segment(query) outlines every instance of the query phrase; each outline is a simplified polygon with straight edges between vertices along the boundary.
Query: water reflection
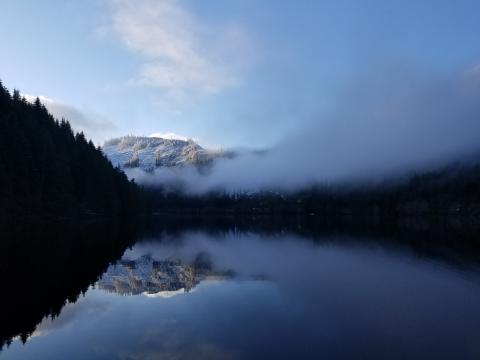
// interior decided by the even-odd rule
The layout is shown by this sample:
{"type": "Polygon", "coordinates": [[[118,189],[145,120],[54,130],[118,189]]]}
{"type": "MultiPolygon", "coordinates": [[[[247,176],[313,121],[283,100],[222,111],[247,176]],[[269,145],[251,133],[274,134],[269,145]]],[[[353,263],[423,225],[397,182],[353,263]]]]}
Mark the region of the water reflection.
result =
{"type": "Polygon", "coordinates": [[[133,260],[129,251],[117,264],[112,265],[102,277],[97,284],[99,289],[124,295],[135,295],[142,294],[152,297],[170,297],[182,293],[189,292],[202,281],[215,279],[221,280],[234,276],[231,271],[220,272],[213,269],[211,260],[207,253],[199,253],[192,263],[185,263],[178,259],[174,260],[170,259],[156,259],[149,253],[143,255],[133,260]]]}
{"type": "Polygon", "coordinates": [[[73,223],[22,222],[20,223],[0,226],[0,274],[2,274],[2,290],[0,298],[0,349],[14,338],[25,341],[34,331],[38,323],[45,317],[57,318],[66,303],[75,302],[81,294],[87,292],[88,289],[108,267],[110,263],[117,260],[125,250],[136,238],[136,228],[134,224],[128,225],[109,222],[95,223],[73,223]]]}
{"type": "MultiPolygon", "coordinates": [[[[63,359],[67,353],[69,359],[250,359],[335,358],[402,359],[408,358],[475,359],[480,356],[480,274],[474,233],[440,231],[436,232],[388,230],[377,233],[308,227],[303,224],[300,232],[282,224],[277,227],[249,225],[182,226],[163,224],[144,235],[129,249],[125,243],[121,258],[102,269],[103,274],[78,300],[67,303],[56,318],[45,317],[30,334],[25,346],[17,339],[0,356],[6,359],[63,359]]],[[[90,264],[78,260],[73,267],[90,264]]],[[[58,267],[57,276],[62,277],[59,271],[70,267],[58,267]]],[[[25,303],[33,303],[31,293],[25,303]]]]}

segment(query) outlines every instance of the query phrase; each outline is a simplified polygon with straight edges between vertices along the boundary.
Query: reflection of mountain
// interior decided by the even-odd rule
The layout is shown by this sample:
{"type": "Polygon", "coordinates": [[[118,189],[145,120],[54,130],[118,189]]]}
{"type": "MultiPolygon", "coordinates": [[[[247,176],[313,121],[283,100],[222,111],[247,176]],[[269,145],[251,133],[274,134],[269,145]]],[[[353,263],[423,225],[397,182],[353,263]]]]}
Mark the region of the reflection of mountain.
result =
{"type": "Polygon", "coordinates": [[[158,296],[169,297],[184,292],[188,292],[203,280],[215,278],[216,279],[224,279],[233,275],[231,271],[223,272],[214,271],[208,257],[204,254],[199,254],[193,263],[184,263],[179,260],[155,260],[149,255],[144,255],[135,260],[120,260],[117,264],[110,266],[106,273],[102,277],[97,284],[100,289],[125,295],[135,295],[143,293],[150,295],[154,294],[158,296]]]}

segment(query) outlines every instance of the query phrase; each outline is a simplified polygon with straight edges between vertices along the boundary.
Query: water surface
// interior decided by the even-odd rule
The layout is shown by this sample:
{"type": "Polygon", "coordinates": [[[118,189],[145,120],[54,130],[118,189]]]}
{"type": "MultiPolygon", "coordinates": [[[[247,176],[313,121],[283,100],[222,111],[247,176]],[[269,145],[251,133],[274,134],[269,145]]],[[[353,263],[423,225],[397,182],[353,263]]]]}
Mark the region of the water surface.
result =
{"type": "MultiPolygon", "coordinates": [[[[316,359],[476,359],[480,358],[480,275],[474,254],[454,253],[430,242],[419,250],[388,237],[343,232],[312,235],[290,231],[241,231],[236,228],[204,229],[179,227],[172,231],[158,231],[143,236],[118,259],[105,266],[105,272],[77,298],[72,298],[53,316],[45,316],[28,335],[18,336],[0,354],[1,359],[316,359]]],[[[34,292],[25,299],[25,307],[37,297],[34,292]]],[[[25,287],[31,281],[43,280],[19,279],[25,287]]]]}

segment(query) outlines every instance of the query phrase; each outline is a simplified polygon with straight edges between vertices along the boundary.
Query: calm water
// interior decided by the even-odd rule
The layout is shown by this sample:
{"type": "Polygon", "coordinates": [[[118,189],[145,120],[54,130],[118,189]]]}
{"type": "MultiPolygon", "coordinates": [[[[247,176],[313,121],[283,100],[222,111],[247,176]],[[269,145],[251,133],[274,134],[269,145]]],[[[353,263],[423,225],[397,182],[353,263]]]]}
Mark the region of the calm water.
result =
{"type": "MultiPolygon", "coordinates": [[[[449,248],[422,234],[395,240],[391,236],[357,235],[348,232],[305,235],[306,232],[241,230],[234,228],[210,229],[194,228],[184,229],[180,226],[173,231],[155,231],[134,240],[130,248],[118,248],[119,259],[100,256],[93,245],[89,250],[59,251],[82,260],[74,264],[69,260],[56,262],[56,258],[44,259],[33,274],[28,268],[33,260],[26,260],[18,275],[10,271],[8,277],[22,296],[12,298],[11,311],[23,316],[11,317],[2,334],[14,335],[10,345],[3,348],[0,359],[332,359],[480,359],[480,274],[473,247],[449,248]],[[405,241],[421,242],[422,236],[429,239],[420,246],[405,245],[405,241]],[[98,268],[102,275],[86,274],[90,267],[98,268]],[[36,313],[33,309],[41,303],[46,305],[36,313]],[[63,293],[64,288],[70,285],[73,289],[63,293]]],[[[122,236],[122,231],[114,234],[103,232],[101,236],[122,236]]]]}

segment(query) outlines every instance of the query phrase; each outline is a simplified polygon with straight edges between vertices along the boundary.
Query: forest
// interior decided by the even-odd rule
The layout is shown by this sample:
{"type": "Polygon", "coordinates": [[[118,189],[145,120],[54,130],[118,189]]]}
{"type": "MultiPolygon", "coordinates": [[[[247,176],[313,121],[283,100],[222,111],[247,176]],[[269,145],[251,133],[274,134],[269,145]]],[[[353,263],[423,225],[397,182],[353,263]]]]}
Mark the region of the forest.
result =
{"type": "Polygon", "coordinates": [[[23,216],[46,216],[54,218],[69,218],[85,215],[125,216],[142,212],[143,200],[142,190],[119,169],[113,167],[103,154],[101,149],[85,138],[84,133],[75,133],[66,119],[57,120],[52,116],[38,98],[34,103],[28,103],[18,90],[14,90],[12,94],[0,83],[0,218],[23,216]]]}
{"type": "Polygon", "coordinates": [[[246,192],[230,192],[218,191],[200,195],[191,195],[180,190],[176,191],[158,186],[145,189],[151,212],[163,213],[168,212],[199,214],[215,214],[284,215],[328,217],[378,217],[441,216],[456,216],[476,220],[480,219],[480,167],[477,155],[472,160],[455,162],[433,170],[404,176],[394,180],[386,180],[380,183],[360,184],[317,184],[306,189],[287,192],[274,191],[246,192]]]}
{"type": "Polygon", "coordinates": [[[373,184],[317,184],[305,189],[286,192],[273,191],[245,192],[215,191],[199,195],[192,195],[180,189],[176,191],[168,190],[160,185],[144,188],[129,180],[122,170],[113,166],[101,150],[85,137],[83,133],[75,133],[67,120],[54,118],[37,97],[34,103],[27,102],[17,89],[12,94],[0,83],[0,217],[35,216],[58,218],[70,218],[80,216],[126,216],[148,213],[264,215],[281,215],[339,217],[392,217],[415,216],[460,216],[476,219],[480,218],[480,164],[478,154],[465,161],[455,162],[433,170],[402,177],[396,180],[373,184]]]}

